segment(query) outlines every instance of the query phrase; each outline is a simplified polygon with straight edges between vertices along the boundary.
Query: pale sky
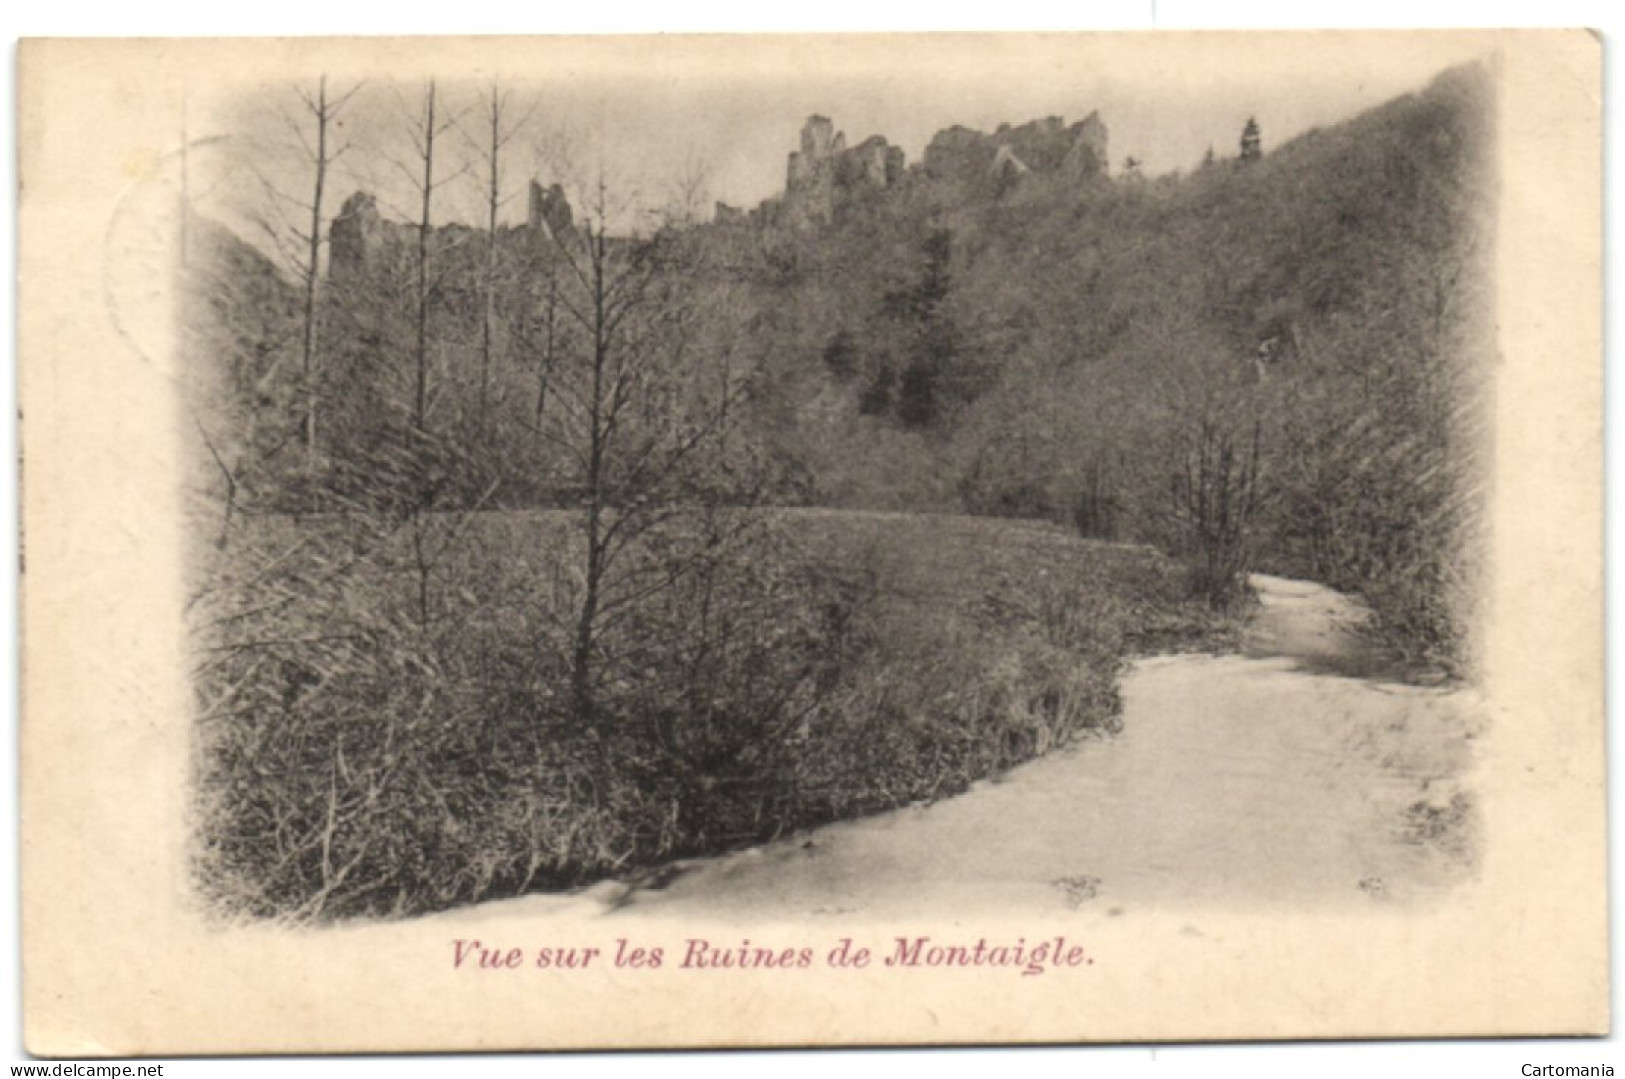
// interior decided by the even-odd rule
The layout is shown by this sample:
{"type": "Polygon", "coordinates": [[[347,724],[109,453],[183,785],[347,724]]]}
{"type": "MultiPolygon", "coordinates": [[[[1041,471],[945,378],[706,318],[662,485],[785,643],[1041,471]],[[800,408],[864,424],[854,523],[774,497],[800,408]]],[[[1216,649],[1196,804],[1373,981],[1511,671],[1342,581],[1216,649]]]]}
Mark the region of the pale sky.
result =
{"type": "MultiPolygon", "coordinates": [[[[808,114],[828,115],[852,145],[875,133],[902,147],[912,165],[936,131],[957,124],[984,130],[1056,114],[1071,123],[1097,109],[1109,130],[1112,171],[1131,153],[1151,176],[1195,165],[1210,145],[1221,155],[1234,154],[1243,123],[1256,115],[1267,150],[1312,127],[1335,123],[1426,84],[1446,66],[1489,56],[1486,39],[1452,35],[1353,38],[1327,34],[1270,43],[1254,35],[1209,35],[1165,40],[954,35],[902,38],[815,39],[822,47],[801,53],[798,39],[707,38],[697,42],[660,41],[632,57],[511,60],[499,69],[519,112],[534,109],[528,129],[508,153],[508,219],[522,217],[524,180],[556,178],[551,148],[567,143],[581,176],[603,168],[629,200],[649,209],[669,204],[679,178],[701,166],[706,174],[705,207],[717,198],[747,208],[783,189],[786,159],[808,114]]],[[[422,81],[373,72],[348,108],[346,133],[358,142],[329,186],[328,215],[357,187],[375,191],[389,216],[409,217],[416,211],[411,186],[390,157],[405,158],[402,117],[420,102],[422,81]]],[[[224,159],[238,169],[247,162],[292,189],[301,187],[298,152],[273,109],[299,110],[289,85],[266,84],[265,89],[239,95],[207,121],[230,138],[224,159]]],[[[463,119],[472,134],[478,130],[477,96],[486,83],[450,62],[440,76],[443,115],[473,106],[463,119]]],[[[480,185],[471,174],[448,184],[438,196],[438,218],[477,221],[480,185]]],[[[453,132],[444,137],[449,172],[469,153],[453,132]]],[[[354,81],[336,66],[329,75],[335,90],[354,81]]]]}

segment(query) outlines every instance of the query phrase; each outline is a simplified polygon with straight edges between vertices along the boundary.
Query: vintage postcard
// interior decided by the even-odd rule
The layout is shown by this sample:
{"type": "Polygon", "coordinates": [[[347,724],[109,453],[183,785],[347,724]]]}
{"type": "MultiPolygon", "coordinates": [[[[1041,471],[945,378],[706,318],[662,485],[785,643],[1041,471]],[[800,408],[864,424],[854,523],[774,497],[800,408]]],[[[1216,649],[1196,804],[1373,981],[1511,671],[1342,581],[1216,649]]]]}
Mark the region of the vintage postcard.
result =
{"type": "Polygon", "coordinates": [[[26,1046],[42,1056],[1606,1034],[1609,1012],[1602,653],[1601,43],[1578,31],[404,39],[29,41],[20,46],[24,1000],[26,1046]]]}

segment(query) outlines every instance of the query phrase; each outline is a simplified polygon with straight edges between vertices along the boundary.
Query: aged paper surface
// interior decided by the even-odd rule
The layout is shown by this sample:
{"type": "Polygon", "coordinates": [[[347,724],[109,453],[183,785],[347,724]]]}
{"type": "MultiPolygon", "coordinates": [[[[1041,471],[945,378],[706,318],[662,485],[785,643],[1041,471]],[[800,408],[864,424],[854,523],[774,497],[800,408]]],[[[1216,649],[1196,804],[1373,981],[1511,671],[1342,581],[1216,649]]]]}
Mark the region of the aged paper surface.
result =
{"type": "Polygon", "coordinates": [[[20,51],[23,524],[23,942],[26,1042],[32,1052],[55,1055],[452,1050],[589,1047],[1114,1041],[1604,1033],[1608,1019],[1601,624],[1600,43],[1585,32],[596,40],[29,41],[20,51]],[[1500,365],[1495,373],[1490,575],[1483,632],[1485,729],[1474,762],[1484,845],[1476,874],[1432,902],[1359,907],[1234,901],[1155,906],[1120,917],[1091,906],[1043,911],[924,895],[917,911],[788,920],[735,912],[618,914],[602,907],[489,904],[414,918],[295,928],[276,922],[224,922],[196,895],[192,873],[193,698],[183,629],[187,540],[180,487],[193,447],[172,361],[170,197],[184,131],[206,129],[212,109],[279,82],[336,78],[408,85],[565,71],[591,84],[749,85],[782,72],[810,82],[872,81],[877,98],[927,77],[973,89],[1015,64],[1034,71],[1174,72],[1197,93],[1254,64],[1288,79],[1318,71],[1431,74],[1475,58],[1494,70],[1500,163],[1495,269],[1500,365]],[[1009,968],[909,969],[831,965],[843,939],[883,956],[921,935],[945,942],[1063,939],[1087,949],[1088,965],[1027,976],[1009,968]],[[681,955],[693,939],[811,951],[808,968],[736,970],[616,967],[617,941],[681,955]],[[539,949],[599,947],[601,960],[581,970],[537,969],[539,949]],[[518,969],[483,969],[458,960],[472,943],[525,957],[518,969]]]}

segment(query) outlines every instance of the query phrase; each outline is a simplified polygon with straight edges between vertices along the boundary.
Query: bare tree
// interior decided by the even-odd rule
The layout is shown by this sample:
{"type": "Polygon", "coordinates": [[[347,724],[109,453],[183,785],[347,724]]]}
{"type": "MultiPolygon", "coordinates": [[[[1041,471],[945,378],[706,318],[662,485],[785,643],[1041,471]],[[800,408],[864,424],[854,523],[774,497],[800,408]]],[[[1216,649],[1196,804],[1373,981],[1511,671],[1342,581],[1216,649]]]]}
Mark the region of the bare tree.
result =
{"type": "Polygon", "coordinates": [[[302,436],[308,457],[313,458],[315,453],[318,398],[315,375],[318,323],[317,295],[319,278],[320,251],[323,240],[322,217],[328,169],[348,148],[347,143],[334,150],[329,150],[329,129],[339,112],[359,87],[354,87],[333,101],[329,101],[325,74],[320,77],[315,98],[300,89],[299,95],[311,117],[316,136],[316,145],[311,157],[314,168],[304,285],[304,332],[301,352],[302,372],[306,385],[306,403],[302,436]]]}
{"type": "Polygon", "coordinates": [[[430,265],[434,196],[438,190],[467,172],[470,166],[466,163],[449,175],[436,176],[436,151],[439,138],[458,124],[459,114],[446,116],[441,108],[441,97],[434,79],[430,79],[425,87],[420,113],[402,103],[413,153],[410,163],[392,161],[411,184],[418,197],[419,209],[416,232],[414,307],[415,312],[414,383],[412,422],[415,429],[422,430],[427,426],[429,346],[429,314],[435,291],[430,265]]]}
{"type": "Polygon", "coordinates": [[[550,266],[546,279],[542,326],[543,338],[542,350],[537,367],[537,387],[534,422],[539,426],[545,421],[549,386],[556,362],[559,337],[558,301],[559,285],[556,269],[550,266]]]}
{"type": "Polygon", "coordinates": [[[673,223],[681,227],[687,227],[701,223],[705,216],[711,188],[713,170],[709,161],[696,151],[691,151],[683,160],[679,173],[673,182],[671,191],[673,223]]]}
{"type": "Polygon", "coordinates": [[[483,435],[487,426],[490,403],[490,387],[494,362],[494,336],[498,292],[502,286],[500,270],[501,250],[497,240],[500,212],[513,196],[503,194],[504,152],[512,141],[522,133],[534,112],[534,104],[514,120],[511,115],[512,93],[493,80],[484,99],[481,131],[478,138],[463,130],[464,138],[483,165],[481,178],[485,196],[484,205],[487,240],[481,332],[480,370],[477,403],[477,430],[483,435]]]}
{"type": "Polygon", "coordinates": [[[299,436],[309,465],[316,461],[319,400],[318,361],[320,310],[321,252],[326,240],[323,227],[324,204],[331,168],[351,147],[347,141],[334,146],[333,130],[344,107],[362,86],[358,83],[335,97],[329,94],[327,75],[320,76],[314,88],[294,87],[303,115],[297,118],[283,110],[281,118],[297,139],[310,179],[309,195],[290,195],[261,174],[261,184],[269,196],[269,213],[259,223],[294,274],[302,293],[300,367],[303,389],[299,436]]]}
{"type": "Polygon", "coordinates": [[[653,557],[644,541],[717,498],[727,480],[716,469],[744,382],[724,375],[728,349],[702,335],[700,306],[686,291],[685,275],[665,263],[669,250],[662,236],[647,240],[610,235],[612,208],[606,182],[600,177],[588,196],[587,213],[570,234],[553,237],[561,272],[556,301],[564,319],[573,323],[575,348],[559,362],[554,385],[559,407],[540,431],[578,470],[583,539],[579,591],[570,626],[570,680],[573,711],[589,730],[602,737],[599,703],[605,635],[702,563],[672,549],[653,557]]]}

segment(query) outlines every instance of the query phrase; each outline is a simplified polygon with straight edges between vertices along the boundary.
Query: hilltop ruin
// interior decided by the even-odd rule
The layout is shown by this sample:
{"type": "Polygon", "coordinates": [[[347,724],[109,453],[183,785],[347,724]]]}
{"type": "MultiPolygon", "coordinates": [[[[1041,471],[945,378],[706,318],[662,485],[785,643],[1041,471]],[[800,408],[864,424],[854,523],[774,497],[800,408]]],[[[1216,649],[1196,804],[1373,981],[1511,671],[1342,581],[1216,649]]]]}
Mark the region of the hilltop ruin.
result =
{"type": "Polygon", "coordinates": [[[716,203],[716,220],[720,223],[750,222],[803,229],[833,224],[858,202],[918,180],[956,184],[973,191],[1002,192],[1028,176],[1059,176],[1085,183],[1108,176],[1108,130],[1096,111],[1083,120],[1068,126],[1062,117],[1049,117],[1019,125],[1003,124],[990,134],[957,125],[938,132],[928,144],[921,162],[907,167],[903,150],[878,134],[848,148],[844,132],[837,132],[829,117],[811,115],[801,128],[799,149],[788,154],[785,190],[748,213],[725,203],[716,203]]]}
{"type": "MultiPolygon", "coordinates": [[[[375,195],[358,190],[345,201],[330,227],[330,279],[336,284],[380,279],[380,275],[401,271],[415,263],[420,226],[412,222],[388,220],[379,211],[375,195]]],[[[574,215],[563,188],[557,183],[545,188],[534,179],[529,183],[527,220],[523,224],[499,227],[494,240],[501,247],[532,256],[575,233],[574,215]]],[[[467,261],[471,273],[485,247],[487,230],[457,223],[431,228],[427,238],[428,253],[435,258],[467,261]]]]}
{"type": "MultiPolygon", "coordinates": [[[[908,166],[903,149],[877,134],[851,147],[830,118],[813,114],[802,126],[798,148],[788,153],[784,190],[748,212],[719,201],[715,208],[715,222],[806,230],[838,223],[853,206],[918,182],[956,185],[968,193],[1000,194],[1029,177],[1049,176],[1084,185],[1108,176],[1108,130],[1097,111],[1070,125],[1055,115],[1019,125],[1002,124],[991,134],[956,125],[938,132],[927,145],[922,161],[908,166]]],[[[416,254],[418,225],[384,219],[372,194],[358,191],[346,201],[331,227],[331,273],[334,281],[359,280],[409,264],[416,254]]],[[[526,223],[498,228],[496,243],[534,252],[574,232],[572,208],[562,187],[530,181],[526,223]]],[[[427,241],[430,255],[458,258],[484,245],[484,230],[454,223],[432,229],[427,241]]]]}

